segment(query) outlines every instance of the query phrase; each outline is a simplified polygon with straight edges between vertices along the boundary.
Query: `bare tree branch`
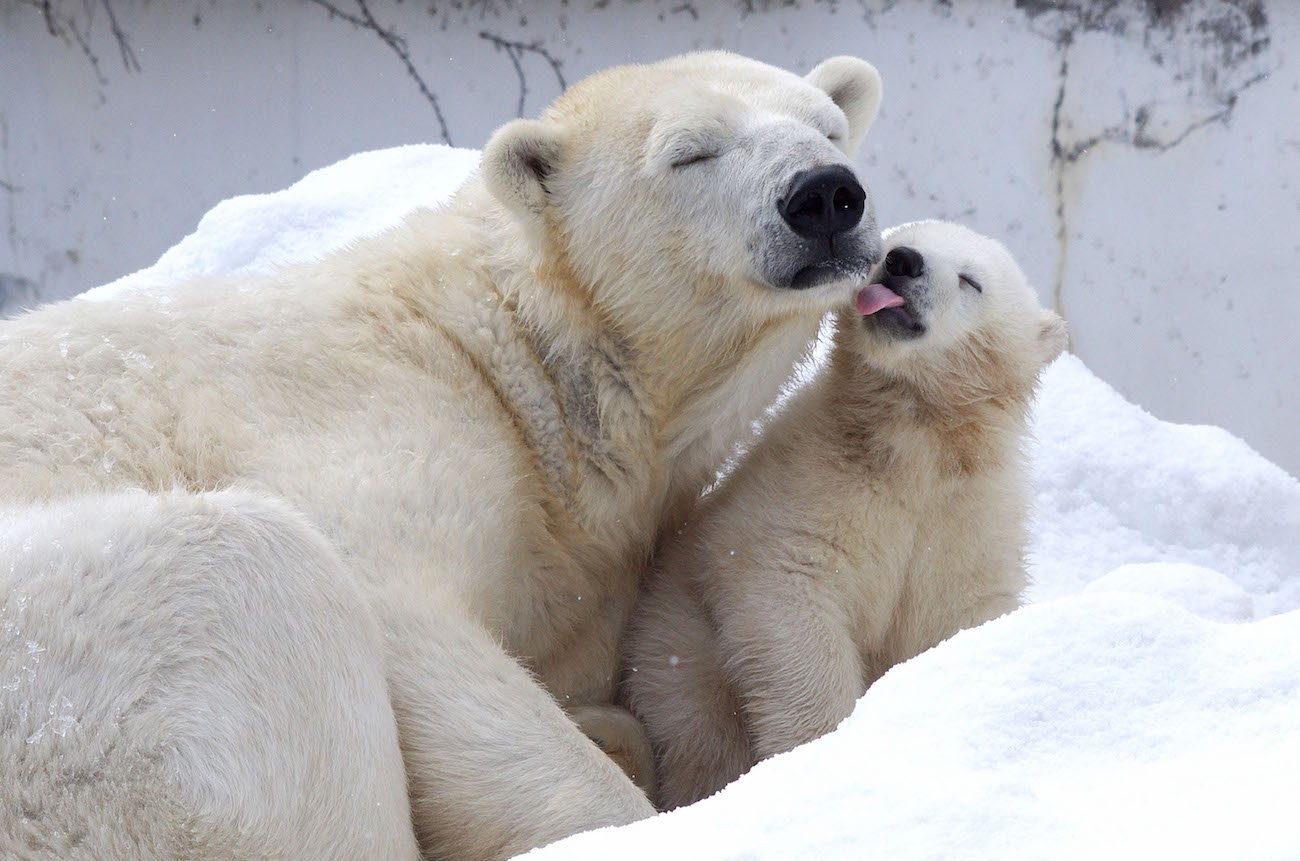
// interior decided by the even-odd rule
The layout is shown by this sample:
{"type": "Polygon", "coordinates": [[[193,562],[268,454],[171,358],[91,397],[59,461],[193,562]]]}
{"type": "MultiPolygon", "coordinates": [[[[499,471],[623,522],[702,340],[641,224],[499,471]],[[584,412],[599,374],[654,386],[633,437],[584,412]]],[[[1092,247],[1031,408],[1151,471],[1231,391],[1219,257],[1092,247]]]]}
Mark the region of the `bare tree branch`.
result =
{"type": "Polygon", "coordinates": [[[128,71],[141,72],[141,67],[132,49],[127,35],[119,25],[110,0],[99,0],[106,13],[109,21],[110,29],[117,42],[124,66],[128,71]]]}
{"type": "Polygon", "coordinates": [[[562,64],[543,47],[540,40],[529,43],[508,40],[486,31],[480,31],[479,37],[491,43],[496,49],[505,51],[513,65],[519,82],[520,91],[517,108],[517,116],[523,117],[525,109],[525,102],[528,91],[527,81],[521,60],[525,52],[537,54],[545,59],[554,73],[563,91],[567,86],[562,71],[562,64]]]}
{"type": "Polygon", "coordinates": [[[332,17],[336,16],[356,27],[375,33],[399,58],[423,95],[432,107],[439,126],[442,139],[447,145],[453,145],[446,120],[443,114],[437,97],[428,86],[411,61],[406,41],[395,32],[380,25],[371,12],[367,0],[355,0],[360,15],[351,14],[341,9],[329,0],[309,0],[328,11],[332,17]]]}
{"type": "Polygon", "coordinates": [[[90,45],[96,10],[102,7],[107,17],[110,31],[117,45],[126,72],[140,72],[142,68],[131,46],[128,34],[120,27],[112,6],[112,0],[82,0],[80,12],[64,12],[62,0],[18,0],[18,4],[39,10],[50,35],[78,48],[90,64],[98,83],[102,86],[108,82],[101,68],[99,58],[90,45]]]}

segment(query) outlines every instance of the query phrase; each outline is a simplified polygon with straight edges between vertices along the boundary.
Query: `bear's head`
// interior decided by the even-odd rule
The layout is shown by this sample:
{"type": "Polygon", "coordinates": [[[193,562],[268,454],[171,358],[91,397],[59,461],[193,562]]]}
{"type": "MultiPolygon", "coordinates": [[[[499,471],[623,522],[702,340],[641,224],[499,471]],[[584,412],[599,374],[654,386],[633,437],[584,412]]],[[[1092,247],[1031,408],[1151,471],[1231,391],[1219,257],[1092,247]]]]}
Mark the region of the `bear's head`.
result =
{"type": "Polygon", "coordinates": [[[959,387],[971,396],[1016,394],[1032,388],[1039,371],[1067,347],[1067,327],[1057,315],[1040,307],[1037,296],[1009,251],[1001,243],[959,225],[940,221],[920,221],[891,228],[884,236],[886,256],[856,297],[856,315],[841,317],[839,343],[878,371],[928,387],[959,387]]]}
{"type": "Polygon", "coordinates": [[[848,57],[829,58],[804,78],[724,51],[679,56],[650,65],[617,67],[587,78],[570,89],[537,120],[516,120],[497,130],[484,149],[481,170],[486,187],[520,225],[535,254],[534,273],[542,280],[563,280],[619,324],[662,332],[698,319],[703,304],[716,322],[740,322],[803,311],[819,313],[850,301],[853,286],[880,258],[880,242],[870,195],[856,176],[851,161],[879,106],[882,89],[877,71],[866,62],[848,57]]]}

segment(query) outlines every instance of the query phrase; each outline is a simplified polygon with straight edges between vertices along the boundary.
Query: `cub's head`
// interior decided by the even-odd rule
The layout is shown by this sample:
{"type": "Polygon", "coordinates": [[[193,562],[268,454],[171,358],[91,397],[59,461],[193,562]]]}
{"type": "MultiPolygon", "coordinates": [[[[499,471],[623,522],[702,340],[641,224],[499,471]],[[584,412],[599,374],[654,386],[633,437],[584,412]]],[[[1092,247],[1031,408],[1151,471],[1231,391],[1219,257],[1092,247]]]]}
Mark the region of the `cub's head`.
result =
{"type": "Polygon", "coordinates": [[[965,391],[998,394],[1032,387],[1039,371],[1068,345],[1065,323],[1055,314],[1040,307],[1037,297],[1010,253],[998,242],[959,225],[938,221],[921,221],[894,227],[884,234],[885,258],[856,296],[856,314],[840,318],[839,347],[858,356],[877,371],[926,386],[960,385],[965,391]]]}
{"type": "Polygon", "coordinates": [[[566,279],[617,319],[657,327],[688,321],[682,309],[707,307],[717,326],[803,310],[819,313],[849,300],[852,284],[880,260],[880,242],[870,195],[853,170],[852,159],[880,104],[882,84],[873,66],[845,56],[826,60],[804,78],[727,52],[684,55],[650,65],[616,67],[577,83],[537,120],[518,120],[501,127],[484,149],[481,172],[487,188],[522,226],[537,257],[536,272],[566,279]]]}

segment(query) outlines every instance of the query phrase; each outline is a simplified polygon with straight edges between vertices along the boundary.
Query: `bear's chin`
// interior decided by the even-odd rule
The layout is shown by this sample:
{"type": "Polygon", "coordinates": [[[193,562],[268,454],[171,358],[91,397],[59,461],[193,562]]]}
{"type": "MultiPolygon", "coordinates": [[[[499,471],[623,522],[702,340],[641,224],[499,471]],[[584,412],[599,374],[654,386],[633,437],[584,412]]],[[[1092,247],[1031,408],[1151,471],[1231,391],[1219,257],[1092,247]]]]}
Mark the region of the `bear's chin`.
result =
{"type": "Polygon", "coordinates": [[[861,277],[865,274],[861,268],[854,266],[847,261],[832,259],[805,266],[797,271],[791,278],[788,284],[784,285],[785,289],[804,290],[825,286],[833,283],[861,277]]]}

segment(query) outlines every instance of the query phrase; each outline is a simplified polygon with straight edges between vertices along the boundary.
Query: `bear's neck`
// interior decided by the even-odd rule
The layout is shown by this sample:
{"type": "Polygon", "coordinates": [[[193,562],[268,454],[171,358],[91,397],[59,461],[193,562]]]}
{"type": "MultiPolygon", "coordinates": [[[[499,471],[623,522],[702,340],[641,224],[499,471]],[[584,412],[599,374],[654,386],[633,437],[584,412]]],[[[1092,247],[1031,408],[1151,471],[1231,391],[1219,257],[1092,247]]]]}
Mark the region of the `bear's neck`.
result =
{"type": "MultiPolygon", "coordinates": [[[[625,291],[657,289],[653,283],[588,284],[575,272],[558,229],[533,238],[482,189],[470,185],[439,215],[451,233],[466,237],[489,237],[465,256],[475,261],[474,290],[480,294],[474,314],[477,332],[492,332],[492,342],[469,346],[495,363],[512,356],[511,366],[496,369],[503,378],[527,381],[510,397],[540,469],[555,495],[588,532],[637,525],[630,531],[641,534],[692,503],[774,397],[814,338],[819,320],[812,311],[742,323],[714,308],[684,309],[671,327],[610,312],[596,297],[625,291]]],[[[675,290],[676,295],[715,295],[719,290],[675,290]]]]}

